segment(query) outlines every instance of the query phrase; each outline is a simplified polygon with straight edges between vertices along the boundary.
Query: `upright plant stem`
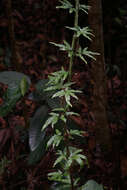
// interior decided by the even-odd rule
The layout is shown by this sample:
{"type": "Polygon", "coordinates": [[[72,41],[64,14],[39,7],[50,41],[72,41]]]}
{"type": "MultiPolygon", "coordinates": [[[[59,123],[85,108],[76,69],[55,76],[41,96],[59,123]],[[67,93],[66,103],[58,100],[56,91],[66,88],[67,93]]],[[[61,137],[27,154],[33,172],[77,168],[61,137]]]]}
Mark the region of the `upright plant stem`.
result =
{"type": "MultiPolygon", "coordinates": [[[[69,159],[70,154],[69,145],[69,141],[68,132],[66,124],[64,127],[65,135],[65,141],[67,152],[67,156],[69,159]]],[[[71,190],[74,190],[74,183],[73,176],[71,172],[71,169],[69,169],[69,172],[71,184],[71,190]]]]}
{"type": "MultiPolygon", "coordinates": [[[[76,33],[77,32],[74,32],[72,40],[72,46],[71,44],[72,50],[72,56],[70,57],[69,70],[69,82],[71,80],[72,72],[72,68],[74,60],[75,55],[76,43],[77,38],[76,33]]],[[[78,23],[79,11],[79,0],[75,0],[75,9],[76,9],[74,22],[74,26],[75,28],[78,27],[78,23]]]]}
{"type": "MultiPolygon", "coordinates": [[[[71,46],[72,50],[72,54],[70,58],[69,67],[69,76],[68,81],[71,81],[72,73],[72,69],[74,60],[76,47],[76,43],[77,39],[76,33],[75,31],[72,38],[72,42],[71,46]]],[[[79,9],[79,0],[75,0],[75,9],[76,9],[74,21],[74,26],[75,28],[78,27],[78,23],[79,9]]],[[[70,175],[71,185],[71,190],[74,190],[74,182],[73,177],[71,173],[71,168],[69,171],[70,175]]],[[[70,154],[68,143],[68,138],[67,141],[67,148],[68,156],[69,158],[70,154]]],[[[65,133],[67,133],[67,129],[65,126],[65,133]]]]}

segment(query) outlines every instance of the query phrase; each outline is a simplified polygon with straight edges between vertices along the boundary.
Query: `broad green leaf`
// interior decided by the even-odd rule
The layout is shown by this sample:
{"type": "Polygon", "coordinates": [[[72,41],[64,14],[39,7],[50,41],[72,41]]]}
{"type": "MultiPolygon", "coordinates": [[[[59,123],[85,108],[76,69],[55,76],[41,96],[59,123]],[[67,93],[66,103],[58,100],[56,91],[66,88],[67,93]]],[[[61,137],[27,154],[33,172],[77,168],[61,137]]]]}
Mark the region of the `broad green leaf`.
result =
{"type": "MultiPolygon", "coordinates": [[[[5,116],[11,111],[12,111],[12,110],[16,104],[16,103],[27,90],[29,85],[30,85],[31,81],[30,81],[29,77],[28,77],[22,73],[21,73],[14,71],[3,71],[5,72],[0,72],[0,82],[4,84],[8,85],[8,88],[4,95],[4,102],[0,107],[0,116],[4,117],[5,116]],[[27,89],[24,87],[24,90],[22,87],[22,95],[21,93],[20,84],[22,80],[23,77],[25,77],[28,84],[27,89]]],[[[22,86],[23,88],[23,85],[22,86]]]]}
{"type": "Polygon", "coordinates": [[[29,135],[29,144],[31,151],[34,151],[45,138],[46,134],[46,133],[45,129],[44,131],[41,131],[42,126],[45,122],[48,117],[48,112],[49,110],[47,106],[41,106],[35,113],[35,114],[31,120],[30,122],[29,135]]]}
{"type": "Polygon", "coordinates": [[[28,159],[28,163],[29,165],[34,164],[41,160],[41,157],[42,159],[46,152],[46,147],[48,139],[48,138],[47,134],[40,143],[35,150],[30,152],[28,159]]]}
{"type": "Polygon", "coordinates": [[[0,115],[1,117],[5,117],[8,113],[12,111],[12,110],[15,106],[17,102],[21,97],[21,92],[19,87],[20,86],[14,83],[10,83],[12,84],[9,84],[8,88],[3,97],[4,101],[4,102],[0,107],[0,115]]]}
{"type": "Polygon", "coordinates": [[[0,72],[0,82],[4,84],[10,85],[10,84],[14,83],[18,85],[19,85],[23,77],[25,77],[29,85],[31,84],[31,81],[29,77],[22,73],[14,71],[3,71],[5,72],[0,72]]]}
{"type": "Polygon", "coordinates": [[[97,183],[96,181],[92,180],[88,180],[85,185],[84,184],[81,188],[80,186],[80,190],[104,190],[102,185],[97,183]]]}

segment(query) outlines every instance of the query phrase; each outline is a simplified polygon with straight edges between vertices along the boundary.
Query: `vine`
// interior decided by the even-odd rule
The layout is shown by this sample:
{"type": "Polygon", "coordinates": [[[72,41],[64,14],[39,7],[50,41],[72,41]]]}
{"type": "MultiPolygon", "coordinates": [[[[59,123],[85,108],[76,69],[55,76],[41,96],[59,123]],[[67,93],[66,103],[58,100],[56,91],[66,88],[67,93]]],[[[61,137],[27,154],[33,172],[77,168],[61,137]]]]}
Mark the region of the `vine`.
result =
{"type": "Polygon", "coordinates": [[[45,91],[55,91],[51,98],[59,98],[61,103],[60,102],[60,107],[54,109],[50,112],[49,117],[46,121],[42,128],[42,131],[46,129],[47,127],[51,126],[53,130],[54,134],[49,140],[47,144],[47,149],[51,146],[56,149],[56,153],[57,157],[55,161],[54,166],[55,171],[49,173],[48,176],[49,180],[55,181],[62,185],[62,189],[77,190],[75,189],[85,190],[85,186],[80,186],[79,182],[80,178],[75,174],[72,173],[72,169],[74,164],[79,165],[80,169],[84,166],[84,163],[88,164],[87,157],[83,154],[83,150],[76,147],[72,145],[71,140],[76,136],[83,136],[84,131],[78,130],[70,129],[67,123],[70,116],[74,115],[79,116],[79,114],[71,111],[72,107],[72,99],[78,100],[78,95],[82,91],[73,89],[72,87],[75,83],[71,82],[73,65],[75,57],[81,58],[80,59],[87,64],[86,57],[89,57],[95,60],[94,55],[97,55],[97,53],[89,51],[87,47],[86,48],[82,48],[79,43],[78,39],[82,36],[90,40],[93,35],[90,29],[86,27],[81,28],[78,24],[79,18],[79,12],[82,11],[88,15],[89,6],[82,4],[81,5],[79,0],[75,0],[75,5],[72,4],[71,1],[65,0],[60,0],[61,5],[56,7],[56,8],[69,10],[69,14],[74,13],[74,27],[67,26],[66,28],[73,31],[72,41],[71,45],[64,39],[63,44],[59,44],[52,42],[50,43],[56,46],[62,51],[66,51],[68,55],[69,63],[69,67],[67,72],[62,66],[60,71],[55,72],[48,76],[49,82],[48,80],[48,85],[45,91]],[[56,125],[61,121],[61,126],[56,125]]]}

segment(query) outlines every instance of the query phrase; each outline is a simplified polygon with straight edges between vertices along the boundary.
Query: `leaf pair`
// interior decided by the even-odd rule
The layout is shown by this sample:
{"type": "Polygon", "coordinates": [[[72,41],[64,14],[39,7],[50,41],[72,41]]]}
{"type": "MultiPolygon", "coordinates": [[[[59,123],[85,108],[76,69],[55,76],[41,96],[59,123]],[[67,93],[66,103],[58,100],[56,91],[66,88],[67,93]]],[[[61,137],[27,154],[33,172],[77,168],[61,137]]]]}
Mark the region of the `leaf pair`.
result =
{"type": "Polygon", "coordinates": [[[82,150],[80,149],[78,149],[74,147],[69,147],[70,154],[68,158],[67,154],[67,150],[65,147],[64,151],[59,150],[57,153],[58,157],[54,164],[54,166],[55,166],[61,162],[61,161],[65,161],[65,165],[64,169],[65,171],[68,170],[69,170],[69,169],[74,162],[78,162],[76,163],[80,165],[81,168],[84,164],[83,160],[85,160],[83,159],[87,160],[86,155],[85,157],[82,153],[81,155],[82,150]]]}
{"type": "MultiPolygon", "coordinates": [[[[97,55],[101,55],[99,53],[90,51],[88,49],[88,47],[87,47],[83,49],[80,47],[76,50],[76,51],[75,55],[81,59],[81,60],[87,64],[87,62],[85,58],[83,57],[86,56],[92,59],[96,60],[97,59],[93,56],[97,55]]],[[[72,49],[69,43],[64,40],[64,44],[51,43],[54,45],[60,48],[60,50],[65,51],[67,51],[68,55],[68,57],[70,57],[74,54],[73,53],[72,49]],[[62,45],[62,49],[61,47],[62,45]]],[[[83,32],[84,29],[81,29],[77,34],[77,35],[81,35],[81,34],[85,36],[87,36],[87,37],[90,41],[91,39],[88,34],[89,33],[87,30],[87,33],[83,32]]],[[[72,29],[78,31],[78,29],[73,28],[69,27],[67,28],[72,29]]],[[[90,34],[92,35],[91,32],[90,34]]]]}
{"type": "MultiPolygon", "coordinates": [[[[70,13],[76,12],[76,10],[72,4],[67,0],[62,0],[58,1],[61,3],[61,6],[57,6],[56,8],[61,9],[69,9],[69,13],[72,14],[70,13]]],[[[88,12],[89,8],[91,7],[83,4],[80,4],[79,6],[79,10],[83,11],[84,13],[88,14],[88,12]]]]}

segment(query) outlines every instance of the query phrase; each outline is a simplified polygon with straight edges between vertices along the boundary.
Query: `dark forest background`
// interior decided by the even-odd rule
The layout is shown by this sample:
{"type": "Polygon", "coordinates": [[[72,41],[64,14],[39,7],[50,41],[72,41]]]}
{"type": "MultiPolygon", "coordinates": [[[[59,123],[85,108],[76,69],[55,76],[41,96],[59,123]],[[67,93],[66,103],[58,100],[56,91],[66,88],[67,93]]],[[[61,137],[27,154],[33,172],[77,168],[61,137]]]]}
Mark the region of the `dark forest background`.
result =
{"type": "MultiPolygon", "coordinates": [[[[72,34],[65,29],[65,26],[73,26],[73,16],[65,11],[54,8],[58,5],[58,0],[1,0],[0,3],[0,190],[29,190],[50,189],[51,182],[47,181],[47,174],[52,168],[56,152],[52,149],[45,153],[45,140],[41,139],[38,146],[34,151],[30,151],[29,143],[30,141],[30,130],[33,130],[33,125],[40,129],[41,121],[41,114],[43,118],[45,110],[43,106],[40,112],[40,107],[45,101],[42,96],[41,91],[41,81],[47,78],[48,74],[58,70],[63,64],[66,69],[68,65],[67,55],[60,51],[48,42],[60,43],[65,39],[71,41],[72,34]],[[14,71],[23,73],[31,79],[30,87],[23,98],[19,94],[15,96],[15,92],[12,89],[11,82],[18,79],[14,73],[5,73],[8,81],[3,83],[3,71],[14,71]]],[[[89,179],[94,179],[98,182],[103,184],[107,190],[126,190],[127,180],[127,88],[127,4],[126,0],[118,0],[112,1],[106,0],[102,0],[102,7],[103,31],[103,38],[105,65],[106,80],[107,86],[107,109],[106,107],[109,128],[113,144],[116,157],[115,160],[110,157],[109,153],[103,154],[94,142],[94,127],[93,115],[91,107],[93,96],[92,91],[94,83],[90,73],[92,63],[90,59],[86,65],[77,59],[73,71],[73,79],[76,83],[77,87],[81,89],[83,93],[79,100],[79,105],[74,104],[74,108],[80,112],[80,118],[72,117],[72,125],[77,125],[86,131],[86,135],[81,143],[85,153],[87,156],[90,164],[90,168],[86,168],[81,171],[81,180],[86,181],[89,179]]],[[[80,14],[80,26],[91,26],[90,20],[87,15],[80,14]]],[[[80,42],[83,47],[87,46],[92,47],[92,42],[90,43],[80,38],[80,42]]],[[[47,136],[52,132],[48,130],[47,136]]],[[[50,108],[52,103],[48,103],[50,108]]]]}

